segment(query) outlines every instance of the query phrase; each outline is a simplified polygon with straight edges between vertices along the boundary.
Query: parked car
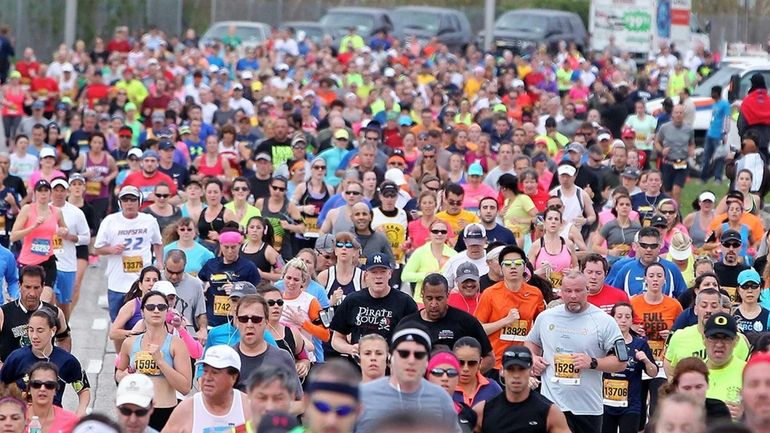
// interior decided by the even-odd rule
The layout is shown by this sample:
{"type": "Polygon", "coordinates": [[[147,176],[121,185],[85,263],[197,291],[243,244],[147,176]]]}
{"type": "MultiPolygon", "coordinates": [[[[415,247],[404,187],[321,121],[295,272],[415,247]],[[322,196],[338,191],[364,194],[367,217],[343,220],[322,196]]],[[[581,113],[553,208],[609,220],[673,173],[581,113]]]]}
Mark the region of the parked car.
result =
{"type": "Polygon", "coordinates": [[[331,30],[319,23],[310,21],[291,21],[289,22],[285,22],[280,25],[280,28],[284,29],[289,28],[293,28],[296,33],[303,32],[309,40],[318,45],[322,42],[324,35],[331,34],[331,30]]]}
{"type": "Polygon", "coordinates": [[[320,24],[330,29],[335,40],[338,41],[347,33],[349,28],[355,27],[359,35],[365,38],[371,37],[378,31],[384,29],[390,33],[393,29],[392,21],[388,10],[380,8],[360,7],[335,7],[328,9],[326,14],[319,21],[320,24]]]}
{"type": "Polygon", "coordinates": [[[407,36],[415,36],[422,44],[435,37],[453,51],[462,50],[474,40],[470,24],[464,12],[455,9],[425,6],[405,6],[394,9],[391,13],[394,25],[393,36],[403,41],[407,36]]]}
{"type": "MultiPolygon", "coordinates": [[[[512,51],[516,54],[525,54],[531,52],[541,43],[545,43],[550,51],[556,51],[558,41],[575,42],[581,51],[586,47],[587,37],[586,27],[577,13],[556,10],[540,9],[515,9],[505,13],[498,18],[495,24],[493,32],[493,50],[500,51],[507,49],[512,51]]],[[[479,33],[479,41],[483,47],[483,33],[479,33]]]]}
{"type": "Polygon", "coordinates": [[[199,41],[200,48],[204,47],[206,43],[213,40],[220,41],[230,33],[230,29],[234,28],[234,35],[241,40],[241,48],[249,48],[257,46],[265,41],[269,38],[271,31],[271,27],[266,23],[247,21],[221,21],[213,24],[202,36],[199,41]]]}

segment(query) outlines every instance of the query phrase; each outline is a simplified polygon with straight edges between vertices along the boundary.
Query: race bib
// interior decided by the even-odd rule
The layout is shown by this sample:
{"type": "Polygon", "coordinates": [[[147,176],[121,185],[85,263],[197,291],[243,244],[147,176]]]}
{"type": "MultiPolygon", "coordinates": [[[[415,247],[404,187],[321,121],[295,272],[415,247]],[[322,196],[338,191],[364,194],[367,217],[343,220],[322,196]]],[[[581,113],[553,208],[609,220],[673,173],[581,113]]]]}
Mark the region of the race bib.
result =
{"type": "Polygon", "coordinates": [[[140,273],[144,266],[144,262],[142,256],[123,256],[122,259],[123,268],[123,272],[128,273],[140,273]]]}
{"type": "Polygon", "coordinates": [[[615,407],[628,407],[628,383],[626,380],[604,379],[603,384],[604,405],[615,407]]]}
{"type": "Polygon", "coordinates": [[[318,216],[305,216],[304,221],[306,228],[306,233],[303,235],[306,237],[317,237],[319,232],[318,221],[318,216]]]}
{"type": "Polygon", "coordinates": [[[562,285],[563,276],[563,272],[551,272],[550,275],[549,279],[552,285],[553,289],[560,289],[562,285]]]}
{"type": "Polygon", "coordinates": [[[501,328],[500,340],[509,341],[518,341],[522,342],[526,340],[526,337],[528,333],[528,322],[525,320],[519,320],[514,322],[510,325],[507,325],[501,328]]]}
{"type": "Polygon", "coordinates": [[[722,286],[722,290],[723,289],[729,294],[730,300],[734,303],[738,302],[737,301],[737,287],[732,287],[722,286]]]}
{"type": "Polygon", "coordinates": [[[0,215],[0,235],[4,236],[5,235],[7,234],[6,227],[6,216],[4,215],[0,215]]]}
{"type": "Polygon", "coordinates": [[[555,373],[552,379],[553,382],[557,382],[563,385],[580,385],[580,370],[575,367],[571,354],[554,354],[554,367],[555,373]]]}
{"type": "Polygon", "coordinates": [[[359,263],[361,266],[365,266],[366,264],[367,258],[364,256],[359,256],[359,263]]]}
{"type": "Polygon", "coordinates": [[[649,340],[648,343],[651,349],[655,363],[660,367],[664,366],[663,365],[664,352],[665,342],[662,340],[649,340]]]}
{"type": "Polygon", "coordinates": [[[214,315],[219,316],[228,316],[230,312],[231,305],[229,296],[223,295],[214,295],[214,315]]]}
{"type": "Polygon", "coordinates": [[[36,238],[32,240],[30,249],[31,253],[38,255],[46,256],[50,254],[51,250],[51,241],[47,239],[36,238]]]}
{"type": "Polygon", "coordinates": [[[616,248],[618,252],[618,256],[627,256],[630,250],[630,245],[622,244],[619,245],[617,245],[613,248],[616,248]]]}
{"type": "Polygon", "coordinates": [[[55,235],[53,239],[53,246],[54,252],[59,253],[63,250],[63,240],[57,235],[55,235]]]}
{"type": "Polygon", "coordinates": [[[672,162],[672,167],[676,170],[686,170],[688,166],[687,161],[685,160],[681,160],[683,161],[672,162]]]}
{"type": "Polygon", "coordinates": [[[86,184],[86,195],[95,196],[96,196],[100,195],[102,188],[102,182],[98,181],[87,181],[86,184]]]}
{"type": "Polygon", "coordinates": [[[155,361],[150,353],[145,351],[141,351],[136,353],[135,358],[135,368],[137,372],[148,375],[159,375],[160,371],[155,361]]]}

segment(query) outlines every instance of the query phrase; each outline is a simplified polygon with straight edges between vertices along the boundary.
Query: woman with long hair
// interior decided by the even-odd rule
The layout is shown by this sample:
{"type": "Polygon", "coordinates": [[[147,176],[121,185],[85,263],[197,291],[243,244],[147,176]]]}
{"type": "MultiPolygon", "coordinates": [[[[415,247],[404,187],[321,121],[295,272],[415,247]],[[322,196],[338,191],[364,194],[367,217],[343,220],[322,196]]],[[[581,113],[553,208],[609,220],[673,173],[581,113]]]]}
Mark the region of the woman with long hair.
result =
{"type": "MultiPolygon", "coordinates": [[[[743,169],[737,172],[733,190],[740,191],[744,197],[743,206],[746,212],[752,213],[758,216],[760,209],[760,197],[751,192],[754,174],[749,169],[743,169]]],[[[719,202],[716,207],[716,214],[722,214],[728,211],[727,200],[727,196],[724,196],[719,202]]]]}
{"type": "Polygon", "coordinates": [[[241,230],[245,230],[249,221],[254,217],[260,216],[261,212],[254,206],[249,203],[248,198],[251,192],[249,182],[245,177],[236,177],[232,182],[231,192],[233,200],[226,204],[225,208],[233,212],[235,216],[235,220],[238,221],[241,230]]]}
{"type": "Polygon", "coordinates": [[[59,169],[68,176],[74,167],[74,163],[77,159],[77,155],[67,143],[64,138],[60,127],[56,122],[51,122],[46,127],[46,137],[45,144],[54,148],[58,156],[58,161],[59,169]]]}
{"type": "Polygon", "coordinates": [[[49,361],[55,364],[59,369],[57,385],[54,389],[53,404],[61,408],[64,391],[68,383],[78,395],[78,406],[76,413],[81,416],[85,414],[90,402],[91,392],[85,372],[76,357],[59,347],[53,345],[53,337],[58,332],[59,326],[56,312],[47,307],[41,307],[30,316],[26,330],[31,345],[14,350],[6,359],[0,372],[0,379],[4,384],[23,383],[25,387],[31,387],[31,383],[27,383],[26,378],[29,370],[34,364],[40,361],[49,361]]]}
{"type": "Polygon", "coordinates": [[[294,235],[305,233],[305,227],[301,220],[301,215],[297,206],[288,199],[286,193],[288,180],[281,176],[275,176],[270,181],[270,190],[269,197],[265,198],[260,198],[255,201],[255,206],[260,210],[261,214],[273,226],[274,232],[274,248],[281,253],[282,256],[288,259],[294,256],[293,252],[294,248],[294,235]]]}
{"type": "Polygon", "coordinates": [[[142,317],[146,331],[140,335],[130,336],[124,341],[118,356],[116,378],[119,383],[127,374],[136,372],[148,375],[154,384],[153,411],[149,422],[150,426],[159,431],[163,429],[171,413],[178,403],[176,393],[187,394],[191,387],[191,371],[190,354],[182,340],[168,332],[166,321],[169,304],[163,293],[156,291],[148,291],[142,298],[141,305],[142,317]]]}
{"type": "Polygon", "coordinates": [[[318,274],[317,282],[325,287],[326,292],[332,306],[338,305],[346,295],[364,289],[363,272],[359,266],[359,254],[361,246],[356,237],[350,232],[340,232],[335,237],[335,245],[333,250],[333,254],[336,259],[336,264],[318,274]]]}
{"type": "Polygon", "coordinates": [[[638,433],[640,413],[648,408],[641,403],[642,385],[642,372],[646,373],[650,377],[657,376],[659,368],[653,360],[653,355],[646,339],[631,333],[631,326],[633,322],[634,312],[630,303],[622,302],[614,305],[609,313],[619,325],[628,352],[633,358],[634,362],[630,362],[624,371],[616,373],[603,373],[604,409],[602,431],[616,433],[638,433]]]}
{"type": "Polygon", "coordinates": [[[482,358],[482,346],[475,337],[465,336],[458,339],[453,346],[453,351],[458,360],[460,366],[458,383],[453,393],[453,401],[462,402],[471,407],[483,401],[487,401],[502,392],[502,388],[497,382],[490,380],[481,373],[480,369],[482,358]]]}
{"type": "Polygon", "coordinates": [[[707,242],[712,231],[710,227],[713,220],[716,215],[715,208],[715,196],[713,192],[709,191],[703,191],[693,202],[692,207],[694,211],[687,215],[683,221],[683,225],[687,228],[695,249],[696,255],[708,253],[716,248],[719,244],[714,240],[707,242]]]}
{"type": "Polygon", "coordinates": [[[749,265],[753,263],[754,255],[759,243],[758,241],[756,244],[751,241],[757,236],[749,225],[742,222],[742,218],[744,211],[744,203],[737,199],[729,199],[727,202],[727,217],[722,224],[720,224],[716,231],[716,239],[721,239],[722,234],[728,230],[733,230],[739,233],[741,238],[740,247],[738,255],[742,260],[744,264],[749,265]]]}
{"type": "MultiPolygon", "coordinates": [[[[421,148],[422,157],[418,165],[412,170],[412,177],[419,181],[424,175],[429,174],[438,177],[442,182],[447,182],[448,174],[444,168],[438,165],[438,151],[436,147],[431,144],[426,144],[421,148]]],[[[429,134],[426,132],[421,132],[417,139],[423,140],[423,136],[425,134],[429,134]]],[[[426,135],[424,140],[428,140],[426,135]]]]}
{"type": "Polygon", "coordinates": [[[184,272],[196,276],[206,262],[215,257],[212,251],[197,241],[197,227],[193,219],[189,217],[182,217],[175,223],[168,226],[163,233],[164,247],[164,256],[170,251],[174,249],[180,249],[185,253],[186,261],[184,272]]]}
{"type": "Polygon", "coordinates": [[[154,191],[155,201],[149,206],[142,211],[155,217],[162,233],[170,225],[177,221],[181,216],[180,210],[174,205],[169,202],[171,197],[169,185],[163,182],[161,182],[155,186],[154,191]]]}
{"type": "Polygon", "coordinates": [[[457,184],[462,185],[467,183],[467,179],[465,169],[465,163],[461,154],[453,153],[450,157],[449,162],[448,181],[457,184]]]}
{"type": "Polygon", "coordinates": [[[230,163],[228,159],[219,152],[219,143],[216,135],[209,135],[205,140],[204,153],[194,159],[192,164],[197,170],[197,174],[192,177],[199,180],[208,177],[215,178],[224,183],[228,179],[227,174],[230,169],[230,163]]]}
{"type": "Polygon", "coordinates": [[[746,335],[750,342],[755,341],[760,333],[766,333],[770,324],[770,311],[759,304],[760,290],[763,288],[760,286],[761,280],[759,275],[752,267],[743,271],[739,274],[737,291],[736,292],[736,301],[740,304],[733,310],[733,315],[736,319],[739,330],[746,335]]]}
{"type": "Polygon", "coordinates": [[[240,176],[240,150],[236,141],[236,128],[231,124],[225,124],[220,130],[220,138],[218,152],[226,163],[224,174],[225,174],[228,180],[240,176]]]}
{"type": "Polygon", "coordinates": [[[267,286],[259,292],[264,298],[268,305],[267,326],[266,330],[270,333],[275,340],[279,348],[288,352],[295,361],[295,368],[299,377],[302,379],[307,376],[311,364],[308,355],[312,350],[305,350],[305,340],[297,327],[283,325],[282,321],[285,302],[282,294],[278,289],[273,286],[267,286]]]}
{"type": "Polygon", "coordinates": [[[504,199],[504,205],[501,213],[504,226],[511,230],[517,238],[522,236],[528,234],[531,225],[537,215],[538,211],[536,206],[530,195],[520,191],[518,179],[513,175],[509,173],[505,173],[498,179],[497,184],[504,199]]]}
{"type": "Polygon", "coordinates": [[[8,77],[8,81],[0,89],[1,96],[0,101],[1,111],[6,140],[9,144],[12,139],[16,137],[17,129],[24,114],[24,106],[29,100],[30,96],[28,92],[21,83],[22,76],[20,72],[16,71],[12,71],[8,77]]]}
{"type": "Polygon", "coordinates": [[[729,409],[725,403],[720,400],[705,397],[709,387],[709,370],[706,364],[699,357],[689,357],[681,360],[677,363],[672,376],[667,384],[661,388],[661,397],[665,397],[673,394],[682,394],[687,395],[700,404],[700,408],[704,409],[706,414],[706,424],[711,425],[721,422],[731,420],[731,415],[729,409]]]}
{"type": "Polygon", "coordinates": [[[119,352],[122,344],[125,339],[132,335],[134,326],[142,319],[141,304],[141,299],[145,294],[151,290],[155,283],[161,279],[161,274],[159,269],[153,266],[147,266],[140,272],[139,279],[135,281],[124,297],[124,302],[111,326],[109,334],[115,345],[116,351],[119,352]]]}
{"type": "Polygon", "coordinates": [[[199,221],[201,214],[206,207],[206,204],[202,201],[203,193],[203,186],[201,182],[197,180],[191,180],[185,187],[185,192],[186,200],[180,207],[181,216],[190,218],[194,221],[199,221]]]}
{"type": "MultiPolygon", "coordinates": [[[[419,217],[414,219],[408,223],[407,229],[408,235],[408,241],[412,249],[416,249],[426,244],[431,238],[430,228],[432,224],[436,219],[437,207],[437,197],[435,192],[431,191],[422,191],[418,197],[417,201],[419,212],[419,217]]],[[[452,238],[455,233],[450,233],[448,239],[452,238]]]]}
{"type": "Polygon", "coordinates": [[[226,222],[232,221],[236,220],[234,213],[228,209],[226,209],[222,203],[224,185],[218,178],[207,178],[205,185],[205,195],[206,207],[201,213],[198,222],[198,231],[202,244],[208,248],[214,250],[218,242],[220,232],[224,227],[226,222]]]}
{"type": "Polygon", "coordinates": [[[535,268],[535,274],[545,278],[550,281],[554,289],[560,289],[563,270],[577,267],[578,260],[572,242],[563,238],[560,233],[563,224],[561,211],[551,207],[544,212],[544,222],[545,232],[539,242],[533,244],[528,253],[528,259],[535,268]]]}
{"type": "Polygon", "coordinates": [[[314,158],[310,164],[310,179],[303,183],[300,183],[296,188],[292,197],[292,201],[297,204],[307,228],[307,233],[318,234],[320,229],[317,222],[320,212],[324,205],[334,193],[332,187],[325,182],[325,176],[328,168],[324,159],[320,158],[314,158]]]}
{"type": "Polygon", "coordinates": [[[419,149],[416,146],[416,138],[415,134],[411,132],[407,132],[403,137],[402,141],[404,158],[407,165],[407,169],[403,171],[406,173],[412,173],[416,162],[419,157],[420,153],[419,149]]]}
{"type": "Polygon", "coordinates": [[[458,253],[447,243],[449,230],[449,224],[440,219],[435,219],[429,226],[430,235],[429,241],[415,250],[406,262],[401,277],[402,281],[406,282],[415,283],[413,298],[418,302],[422,302],[422,283],[426,276],[432,273],[438,272],[450,258],[458,253]]]}
{"type": "Polygon", "coordinates": [[[41,433],[52,433],[69,432],[78,421],[79,416],[54,404],[54,396],[59,386],[60,371],[57,365],[48,361],[39,361],[31,366],[28,373],[29,381],[28,395],[30,400],[28,418],[38,417],[42,427],[41,433]]]}
{"type": "Polygon", "coordinates": [[[600,231],[596,233],[593,239],[593,251],[606,256],[608,260],[611,264],[628,255],[630,251],[636,235],[641,228],[639,222],[630,220],[630,214],[632,211],[631,198],[627,195],[617,195],[615,198],[612,213],[616,218],[603,225],[600,231]]]}
{"type": "Polygon", "coordinates": [[[246,240],[241,248],[241,256],[247,258],[256,265],[262,279],[273,282],[280,280],[281,276],[280,270],[283,265],[283,260],[279,253],[272,247],[273,241],[273,226],[263,218],[255,216],[249,219],[246,228],[246,240]]]}
{"type": "MultiPolygon", "coordinates": [[[[448,350],[438,350],[431,353],[426,372],[426,377],[428,381],[440,387],[446,391],[449,396],[453,396],[458,385],[460,365],[458,360],[455,354],[448,350]]],[[[471,426],[475,426],[478,417],[471,407],[462,401],[453,400],[453,406],[458,419],[457,422],[461,427],[461,431],[469,433],[472,431],[471,426]]]]}
{"type": "Polygon", "coordinates": [[[0,383],[0,428],[3,432],[10,433],[25,433],[27,430],[27,420],[28,406],[23,395],[21,390],[14,384],[6,385],[0,383]]]}
{"type": "Polygon", "coordinates": [[[75,165],[77,170],[81,171],[86,180],[85,200],[93,206],[97,220],[101,221],[107,214],[109,206],[109,186],[112,180],[116,178],[118,174],[117,166],[114,159],[109,153],[106,148],[106,137],[100,132],[96,132],[90,135],[88,142],[89,149],[76,161],[75,165]]]}
{"type": "Polygon", "coordinates": [[[675,233],[680,232],[689,236],[688,229],[682,224],[682,218],[679,206],[675,200],[667,198],[658,202],[656,209],[656,213],[664,216],[667,224],[666,229],[666,235],[663,240],[666,245],[670,245],[671,239],[675,233]]]}

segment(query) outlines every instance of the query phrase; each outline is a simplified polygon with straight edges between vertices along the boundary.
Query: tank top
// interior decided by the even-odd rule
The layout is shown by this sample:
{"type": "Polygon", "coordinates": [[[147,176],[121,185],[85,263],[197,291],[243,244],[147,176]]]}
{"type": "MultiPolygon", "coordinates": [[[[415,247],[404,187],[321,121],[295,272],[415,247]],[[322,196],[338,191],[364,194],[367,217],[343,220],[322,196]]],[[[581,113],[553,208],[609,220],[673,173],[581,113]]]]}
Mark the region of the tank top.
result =
{"type": "Polygon", "coordinates": [[[693,221],[692,225],[689,230],[689,235],[691,238],[693,245],[698,248],[702,247],[704,245],[708,235],[701,226],[700,219],[700,213],[696,211],[693,221]]]}
{"type": "MultiPolygon", "coordinates": [[[[52,217],[45,220],[41,225],[34,228],[29,234],[24,237],[21,252],[18,259],[18,264],[29,265],[39,265],[49,259],[54,253],[53,246],[55,234],[58,227],[58,214],[53,206],[49,204],[48,207],[52,217]]],[[[38,217],[38,209],[37,204],[31,204],[30,210],[25,228],[33,226],[38,217]]]]}
{"type": "Polygon", "coordinates": [[[290,218],[287,213],[289,201],[284,199],[282,206],[278,212],[274,212],[269,209],[269,199],[265,198],[263,204],[261,211],[261,215],[269,221],[273,228],[274,232],[274,242],[273,247],[285,257],[291,257],[289,249],[290,245],[289,241],[284,241],[288,234],[283,228],[280,223],[283,220],[289,222],[290,218]]]}
{"type": "Polygon", "coordinates": [[[743,315],[739,308],[736,308],[733,314],[737,322],[738,330],[745,334],[756,333],[762,333],[767,332],[770,318],[770,311],[762,307],[760,312],[755,318],[748,318],[743,315]]]}
{"type": "Polygon", "coordinates": [[[548,415],[551,405],[547,400],[538,393],[531,391],[528,398],[522,402],[512,403],[508,401],[504,392],[491,399],[486,401],[483,411],[482,432],[508,433],[548,433],[547,427],[548,415]]]}
{"type": "Polygon", "coordinates": [[[311,233],[319,233],[318,220],[318,216],[323,206],[329,199],[330,195],[325,183],[324,183],[321,194],[315,192],[311,188],[310,182],[305,182],[306,189],[303,195],[301,196],[298,204],[300,207],[309,205],[313,205],[315,208],[315,214],[311,215],[304,212],[301,213],[307,228],[307,231],[311,233]]]}
{"type": "Polygon", "coordinates": [[[3,105],[2,110],[2,117],[18,117],[22,116],[25,96],[25,92],[20,88],[18,92],[12,91],[9,87],[3,92],[3,96],[6,101],[11,103],[12,105],[9,106],[3,105]]]}
{"type": "MultiPolygon", "coordinates": [[[[30,345],[30,340],[27,333],[27,325],[30,317],[38,308],[34,310],[28,310],[17,300],[2,305],[2,311],[4,319],[2,328],[0,330],[0,360],[5,362],[10,354],[16,349],[30,345]]],[[[58,307],[46,302],[41,302],[41,307],[45,307],[52,311],[59,312],[58,307]]]]}
{"type": "Polygon", "coordinates": [[[334,235],[344,231],[344,232],[355,233],[354,225],[351,218],[345,213],[343,208],[338,208],[340,209],[334,222],[332,233],[334,235]]]}
{"type": "Polygon", "coordinates": [[[220,416],[211,414],[206,408],[200,392],[193,395],[193,419],[192,432],[209,433],[221,433],[228,432],[238,425],[244,424],[245,420],[243,409],[242,399],[240,391],[233,389],[232,405],[228,413],[220,416]]]}
{"type": "Polygon", "coordinates": [[[224,214],[225,210],[224,205],[215,218],[210,222],[206,220],[205,215],[205,210],[201,212],[198,223],[198,230],[200,239],[207,240],[210,231],[220,232],[224,226],[224,214]]]}
{"type": "MultiPolygon", "coordinates": [[[[132,345],[130,357],[130,365],[138,372],[150,376],[162,377],[163,375],[149,352],[142,350],[141,345],[143,338],[146,334],[140,334],[134,341],[132,345]]],[[[165,338],[163,344],[160,349],[164,359],[169,365],[173,365],[174,361],[170,352],[173,335],[168,333],[165,338]]]]}
{"type": "Polygon", "coordinates": [[[575,219],[583,216],[584,210],[584,206],[582,198],[583,189],[575,185],[575,193],[570,196],[564,194],[561,185],[555,188],[556,196],[560,197],[564,205],[562,217],[564,221],[570,222],[574,222],[575,219]]]}
{"type": "Polygon", "coordinates": [[[279,348],[285,350],[290,354],[293,359],[297,359],[295,353],[296,343],[293,333],[289,327],[285,327],[284,332],[284,338],[282,339],[275,337],[276,343],[279,348]]]}
{"type": "Polygon", "coordinates": [[[109,173],[109,160],[106,152],[102,152],[102,161],[96,162],[91,158],[90,151],[85,155],[86,157],[84,171],[92,171],[96,173],[95,177],[87,178],[86,183],[85,200],[90,202],[96,199],[108,197],[108,185],[105,185],[102,181],[109,173]]]}
{"type": "Polygon", "coordinates": [[[363,272],[359,267],[355,267],[351,281],[345,284],[340,283],[337,279],[336,270],[336,265],[328,268],[328,279],[325,287],[328,297],[331,297],[332,293],[338,288],[342,289],[345,296],[362,289],[362,284],[363,272]]]}
{"type": "Polygon", "coordinates": [[[222,161],[223,155],[219,154],[214,165],[208,165],[206,156],[202,154],[200,165],[199,163],[198,173],[205,176],[212,176],[214,177],[226,174],[225,173],[223,168],[222,161]]]}
{"type": "Polygon", "coordinates": [[[255,264],[257,268],[263,272],[271,272],[272,266],[267,260],[265,256],[266,244],[265,242],[261,242],[263,243],[257,251],[252,253],[248,253],[244,251],[246,245],[244,244],[241,250],[241,256],[244,257],[255,264]]]}
{"type": "Polygon", "coordinates": [[[141,312],[141,298],[133,298],[134,306],[134,310],[133,314],[126,323],[122,329],[129,330],[133,329],[136,324],[143,318],[141,312]]]}
{"type": "Polygon", "coordinates": [[[553,272],[560,272],[571,267],[571,256],[567,248],[564,238],[560,237],[561,245],[560,251],[556,254],[552,254],[547,251],[543,238],[540,239],[540,249],[535,261],[535,266],[540,266],[541,263],[546,262],[550,263],[553,272]]]}

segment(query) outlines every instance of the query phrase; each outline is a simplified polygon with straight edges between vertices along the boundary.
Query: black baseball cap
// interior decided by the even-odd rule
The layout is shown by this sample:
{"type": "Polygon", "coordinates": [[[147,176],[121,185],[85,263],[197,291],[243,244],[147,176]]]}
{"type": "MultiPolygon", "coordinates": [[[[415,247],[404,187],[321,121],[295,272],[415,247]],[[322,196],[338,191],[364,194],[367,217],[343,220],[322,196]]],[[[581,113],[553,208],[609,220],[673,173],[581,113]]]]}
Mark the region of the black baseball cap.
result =
{"type": "Polygon", "coordinates": [[[660,215],[654,215],[651,219],[651,224],[649,224],[653,227],[666,227],[668,226],[668,222],[666,218],[664,216],[660,215]]]}
{"type": "Polygon", "coordinates": [[[704,326],[704,336],[709,337],[717,335],[724,335],[733,338],[737,335],[737,322],[733,316],[722,312],[711,315],[704,326]]]}
{"type": "Polygon", "coordinates": [[[380,253],[373,253],[367,257],[366,265],[365,266],[365,270],[370,270],[376,268],[383,268],[392,269],[390,259],[387,255],[380,253]]]}
{"type": "Polygon", "coordinates": [[[379,192],[380,194],[384,196],[389,195],[398,195],[399,188],[398,187],[394,182],[390,181],[385,181],[380,185],[379,192]]]}
{"type": "Polygon", "coordinates": [[[742,244],[742,239],[740,233],[735,230],[729,229],[725,231],[721,235],[720,239],[720,243],[726,243],[730,241],[736,241],[742,244]]]}
{"type": "Polygon", "coordinates": [[[512,345],[505,349],[502,360],[503,369],[506,369],[514,365],[525,368],[531,368],[533,364],[533,359],[531,351],[526,347],[522,345],[512,345]]]}

